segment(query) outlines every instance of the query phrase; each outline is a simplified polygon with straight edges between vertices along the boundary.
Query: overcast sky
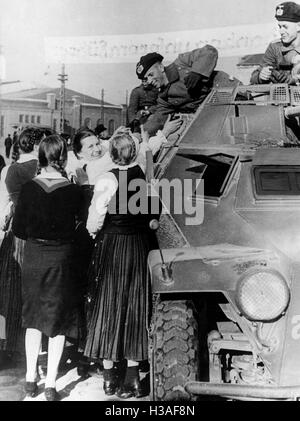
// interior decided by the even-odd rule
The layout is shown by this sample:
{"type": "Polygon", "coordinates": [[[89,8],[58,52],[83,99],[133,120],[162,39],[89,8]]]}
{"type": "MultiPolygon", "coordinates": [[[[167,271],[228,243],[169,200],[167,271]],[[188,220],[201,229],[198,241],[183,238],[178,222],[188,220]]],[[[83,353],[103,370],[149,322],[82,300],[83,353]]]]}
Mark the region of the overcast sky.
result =
{"type": "MultiPolygon", "coordinates": [[[[1,41],[6,62],[6,79],[12,80],[17,79],[58,87],[57,75],[60,69],[58,64],[49,65],[45,62],[44,45],[44,38],[51,36],[83,36],[131,34],[192,30],[239,25],[269,23],[274,21],[274,10],[278,0],[213,0],[207,1],[197,0],[10,0],[0,0],[1,41]]],[[[100,96],[101,87],[105,89],[105,99],[114,103],[124,102],[126,89],[130,90],[139,83],[135,75],[135,63],[121,64],[100,64],[78,64],[66,65],[66,71],[69,76],[68,87],[93,96],[100,96]]]]}

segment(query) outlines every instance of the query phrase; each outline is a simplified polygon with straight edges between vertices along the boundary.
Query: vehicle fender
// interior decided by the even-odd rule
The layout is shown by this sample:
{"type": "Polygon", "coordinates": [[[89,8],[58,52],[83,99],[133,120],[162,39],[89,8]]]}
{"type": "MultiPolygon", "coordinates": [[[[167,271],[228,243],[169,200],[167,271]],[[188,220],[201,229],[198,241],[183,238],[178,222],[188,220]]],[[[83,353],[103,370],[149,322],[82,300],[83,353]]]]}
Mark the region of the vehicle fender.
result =
{"type": "Polygon", "coordinates": [[[148,263],[150,274],[153,293],[174,292],[235,291],[238,282],[247,270],[273,268],[279,271],[279,258],[271,251],[256,248],[237,246],[229,244],[218,244],[218,245],[198,247],[188,247],[167,249],[151,251],[148,258],[148,263]],[[164,264],[162,261],[163,255],[164,264]]]}

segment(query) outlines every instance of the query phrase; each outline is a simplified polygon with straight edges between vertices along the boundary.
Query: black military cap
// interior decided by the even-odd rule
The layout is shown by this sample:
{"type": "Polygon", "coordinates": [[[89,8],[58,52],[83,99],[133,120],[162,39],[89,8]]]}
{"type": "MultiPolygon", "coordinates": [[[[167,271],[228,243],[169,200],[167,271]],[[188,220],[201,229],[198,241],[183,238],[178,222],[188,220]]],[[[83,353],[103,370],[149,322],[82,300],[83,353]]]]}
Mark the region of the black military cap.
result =
{"type": "Polygon", "coordinates": [[[275,18],[279,21],[281,21],[300,22],[300,5],[299,5],[294,2],[283,2],[276,7],[275,18]]]}
{"type": "Polygon", "coordinates": [[[136,68],[136,73],[139,79],[144,79],[144,76],[151,66],[157,62],[161,62],[162,61],[164,57],[159,54],[160,53],[153,52],[145,55],[141,57],[139,62],[137,63],[136,68]]]}

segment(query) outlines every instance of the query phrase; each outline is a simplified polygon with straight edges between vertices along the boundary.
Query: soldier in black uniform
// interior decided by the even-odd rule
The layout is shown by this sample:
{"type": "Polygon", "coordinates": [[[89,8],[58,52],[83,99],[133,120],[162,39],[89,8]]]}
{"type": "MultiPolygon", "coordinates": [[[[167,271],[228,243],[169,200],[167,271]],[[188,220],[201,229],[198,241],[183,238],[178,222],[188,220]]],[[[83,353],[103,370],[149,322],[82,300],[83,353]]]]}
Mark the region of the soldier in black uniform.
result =
{"type": "Polygon", "coordinates": [[[147,120],[150,115],[155,111],[157,102],[158,94],[159,93],[158,89],[151,84],[148,84],[146,80],[143,79],[141,84],[132,90],[130,96],[128,110],[128,123],[133,131],[135,124],[144,124],[147,120]]]}
{"type": "Polygon", "coordinates": [[[150,84],[160,90],[157,102],[157,106],[154,114],[150,116],[143,128],[152,136],[162,127],[169,114],[181,112],[188,113],[194,112],[210,91],[212,83],[213,74],[218,58],[218,51],[210,44],[192,51],[179,54],[176,60],[167,67],[164,66],[163,61],[164,57],[155,52],[147,54],[141,57],[136,67],[136,73],[141,80],[145,79],[150,84]]]}

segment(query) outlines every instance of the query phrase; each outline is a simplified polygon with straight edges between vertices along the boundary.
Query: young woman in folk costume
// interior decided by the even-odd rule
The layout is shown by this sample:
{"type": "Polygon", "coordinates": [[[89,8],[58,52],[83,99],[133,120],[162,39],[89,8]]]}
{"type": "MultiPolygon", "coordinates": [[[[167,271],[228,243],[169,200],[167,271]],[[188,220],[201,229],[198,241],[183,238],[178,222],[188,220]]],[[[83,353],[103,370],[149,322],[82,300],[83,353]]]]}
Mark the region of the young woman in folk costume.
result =
{"type": "MultiPolygon", "coordinates": [[[[93,235],[97,235],[95,252],[93,257],[95,280],[96,286],[91,297],[93,305],[88,328],[88,334],[85,354],[91,358],[103,358],[104,372],[104,390],[107,395],[117,394],[120,398],[139,397],[144,395],[139,376],[139,362],[148,359],[147,342],[148,303],[147,262],[148,252],[157,246],[154,232],[150,230],[149,223],[151,216],[148,208],[137,213],[132,213],[129,203],[136,191],[131,191],[129,187],[133,182],[145,187],[145,175],[138,162],[140,147],[139,141],[128,129],[120,128],[114,134],[110,140],[110,152],[115,168],[99,177],[96,183],[87,223],[87,229],[93,235]],[[125,378],[121,379],[120,374],[115,368],[114,362],[119,362],[124,360],[128,361],[125,378]]],[[[144,188],[144,196],[148,195],[144,188]]]]}
{"type": "Polygon", "coordinates": [[[26,330],[25,344],[27,369],[25,390],[30,397],[38,393],[37,380],[37,360],[41,343],[42,333],[49,337],[47,374],[45,382],[45,399],[52,401],[58,399],[56,388],[56,380],[58,369],[64,346],[65,336],[72,336],[71,330],[76,327],[77,311],[81,297],[76,284],[76,276],[73,263],[73,244],[77,219],[81,213],[82,199],[82,193],[80,188],[68,180],[64,169],[67,161],[67,147],[65,142],[59,135],[51,135],[40,142],[38,157],[40,174],[24,185],[21,191],[15,212],[12,228],[16,237],[26,240],[22,269],[22,296],[23,300],[22,315],[23,326],[26,330]]]}
{"type": "Polygon", "coordinates": [[[20,134],[18,140],[18,157],[17,161],[3,168],[1,175],[0,190],[0,229],[6,232],[0,248],[0,347],[3,363],[8,362],[7,358],[12,357],[24,350],[24,331],[21,325],[21,270],[20,266],[22,262],[24,245],[24,241],[15,237],[11,229],[11,226],[14,215],[14,211],[17,204],[22,186],[30,180],[36,175],[37,167],[37,159],[35,148],[44,136],[44,131],[37,128],[26,128],[20,134]]]}

